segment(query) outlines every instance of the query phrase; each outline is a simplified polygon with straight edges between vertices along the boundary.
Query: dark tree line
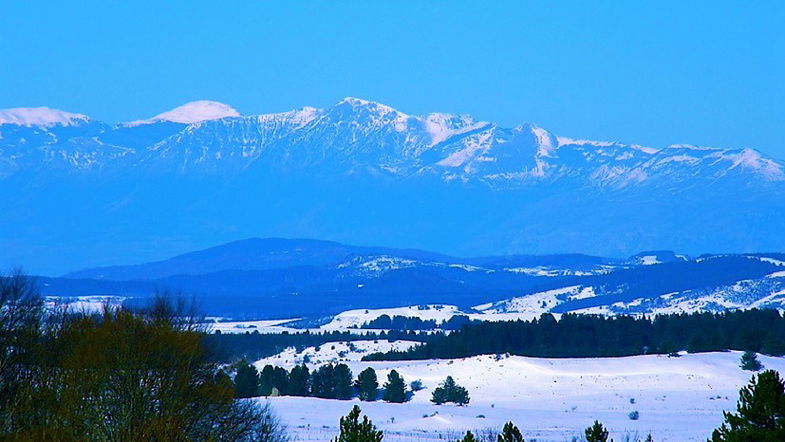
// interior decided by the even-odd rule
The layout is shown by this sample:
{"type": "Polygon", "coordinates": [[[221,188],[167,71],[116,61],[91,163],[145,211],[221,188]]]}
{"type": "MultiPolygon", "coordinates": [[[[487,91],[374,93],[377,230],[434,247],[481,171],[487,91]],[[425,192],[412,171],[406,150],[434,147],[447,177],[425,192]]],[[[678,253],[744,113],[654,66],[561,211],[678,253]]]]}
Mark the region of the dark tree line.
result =
{"type": "MultiPolygon", "coordinates": [[[[235,394],[238,398],[246,398],[258,396],[308,396],[321,398],[346,400],[356,396],[365,401],[376,401],[379,395],[379,384],[375,370],[370,367],[363,370],[355,380],[348,365],[341,363],[323,365],[311,372],[305,364],[296,366],[289,371],[277,366],[267,365],[260,371],[244,360],[236,364],[236,373],[234,378],[235,394]]],[[[401,403],[407,401],[409,397],[404,379],[397,371],[391,370],[381,391],[383,400],[388,402],[401,403]]]]}
{"type": "Polygon", "coordinates": [[[391,318],[389,315],[384,314],[376,318],[361,325],[360,329],[376,329],[402,331],[420,331],[440,329],[443,330],[458,330],[471,321],[469,317],[465,315],[453,315],[448,319],[439,323],[435,320],[424,320],[420,318],[396,315],[391,318]]]}
{"type": "Polygon", "coordinates": [[[448,335],[435,335],[429,341],[405,351],[393,351],[368,355],[363,360],[395,360],[468,357],[483,354],[509,354],[539,357],[604,357],[637,355],[651,353],[666,354],[682,350],[697,352],[733,350],[746,350],[777,356],[785,354],[785,319],[777,310],[751,310],[742,311],[659,315],[653,318],[624,316],[608,317],[589,315],[564,314],[558,322],[552,314],[544,314],[538,319],[528,321],[474,322],[448,335]]]}

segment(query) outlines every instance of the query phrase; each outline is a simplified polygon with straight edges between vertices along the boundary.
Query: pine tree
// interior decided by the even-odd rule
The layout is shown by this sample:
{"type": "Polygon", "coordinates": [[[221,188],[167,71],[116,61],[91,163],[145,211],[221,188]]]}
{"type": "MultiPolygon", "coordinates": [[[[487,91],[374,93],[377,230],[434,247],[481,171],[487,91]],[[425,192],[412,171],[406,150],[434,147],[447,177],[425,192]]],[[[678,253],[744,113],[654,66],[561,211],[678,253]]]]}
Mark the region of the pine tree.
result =
{"type": "Polygon", "coordinates": [[[272,376],[271,383],[273,388],[278,395],[285,395],[289,394],[289,385],[288,374],[284,368],[280,367],[275,367],[272,372],[272,376]]]}
{"type": "Polygon", "coordinates": [[[375,425],[369,420],[367,416],[363,416],[362,422],[358,421],[361,411],[359,407],[355,405],[347,416],[340,418],[340,435],[332,442],[381,442],[383,437],[383,432],[376,429],[375,425]]]}
{"type": "Polygon", "coordinates": [[[467,431],[465,435],[461,440],[456,442],[479,442],[477,438],[475,437],[471,431],[467,431]]]}
{"type": "Polygon", "coordinates": [[[310,378],[309,370],[305,364],[293,367],[289,375],[289,394],[295,396],[308,396],[309,392],[309,376],[310,378]]]}
{"type": "Polygon", "coordinates": [[[353,376],[351,371],[346,364],[341,363],[336,365],[333,371],[333,389],[335,398],[344,400],[352,398],[352,380],[353,376]]]}
{"type": "Polygon", "coordinates": [[[448,399],[446,390],[442,386],[435,388],[432,394],[431,402],[437,405],[441,405],[447,402],[448,399]]]}
{"type": "Polygon", "coordinates": [[[470,399],[468,392],[464,387],[456,385],[451,395],[450,396],[450,400],[455,403],[459,405],[465,405],[469,403],[470,399]]]}
{"type": "Polygon", "coordinates": [[[311,385],[312,395],[316,397],[329,399],[337,397],[335,395],[333,378],[334,370],[334,366],[330,364],[326,364],[313,371],[311,378],[311,385]]]}
{"type": "Polygon", "coordinates": [[[649,433],[644,441],[645,442],[654,442],[653,439],[652,435],[650,434],[649,433]]]}
{"type": "Polygon", "coordinates": [[[743,370],[754,371],[760,371],[763,367],[757,358],[757,355],[753,352],[749,351],[745,351],[741,357],[740,366],[743,370]]]}
{"type": "Polygon", "coordinates": [[[605,428],[600,422],[595,420],[594,424],[590,427],[586,428],[585,432],[586,442],[607,442],[609,433],[605,428]]]}
{"type": "Polygon", "coordinates": [[[259,388],[259,394],[262,396],[270,396],[274,387],[273,381],[275,368],[270,364],[264,366],[262,370],[259,374],[259,378],[258,382],[259,388]]]}
{"type": "Polygon", "coordinates": [[[507,422],[504,426],[501,434],[499,434],[497,438],[497,442],[524,442],[524,438],[518,428],[511,422],[507,422]]]}
{"type": "Polygon", "coordinates": [[[243,360],[237,364],[238,366],[234,381],[235,389],[235,396],[239,398],[248,398],[260,395],[258,386],[259,376],[255,367],[243,360]]]}
{"type": "Polygon", "coordinates": [[[376,400],[377,394],[377,390],[379,385],[376,373],[374,369],[370,367],[368,367],[359,374],[357,382],[359,393],[359,398],[364,401],[372,401],[376,400]]]}
{"type": "Polygon", "coordinates": [[[753,377],[749,384],[741,389],[737,406],[737,414],[724,412],[725,421],[719,429],[714,430],[711,441],[716,442],[744,442],[748,441],[765,442],[785,441],[785,386],[777,371],[767,370],[758,375],[753,377]]]}
{"type": "Polygon", "coordinates": [[[383,399],[388,402],[399,403],[405,402],[406,398],[406,385],[404,380],[396,370],[392,370],[388,375],[388,380],[384,387],[384,392],[383,399]]]}

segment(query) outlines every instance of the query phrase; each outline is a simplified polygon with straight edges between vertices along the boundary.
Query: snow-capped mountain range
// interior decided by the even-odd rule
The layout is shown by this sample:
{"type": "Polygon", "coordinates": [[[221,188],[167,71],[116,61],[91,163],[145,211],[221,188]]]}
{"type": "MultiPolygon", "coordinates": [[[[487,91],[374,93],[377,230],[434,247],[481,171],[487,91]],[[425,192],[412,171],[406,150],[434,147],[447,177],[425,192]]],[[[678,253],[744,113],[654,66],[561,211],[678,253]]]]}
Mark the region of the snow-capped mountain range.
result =
{"type": "Polygon", "coordinates": [[[433,174],[444,180],[480,181],[492,184],[513,185],[574,177],[599,186],[624,186],[655,181],[683,182],[692,179],[713,180],[739,177],[766,182],[785,180],[784,165],[750,148],[734,149],[679,145],[657,148],[613,142],[574,139],[555,135],[531,123],[507,129],[489,122],[478,121],[469,116],[435,113],[422,116],[408,115],[383,104],[350,97],[327,109],[304,108],[282,113],[242,116],[230,106],[212,101],[192,102],[148,119],[111,125],[95,121],[84,115],[45,108],[19,108],[0,111],[1,151],[6,174],[34,167],[64,167],[80,170],[114,167],[154,167],[161,162],[167,162],[171,171],[185,173],[273,162],[298,168],[336,166],[346,173],[365,171],[394,175],[433,174]]]}
{"type": "Polygon", "coordinates": [[[0,247],[9,251],[0,265],[22,264],[45,270],[63,270],[67,260],[89,266],[127,260],[146,260],[241,237],[268,235],[319,237],[351,242],[411,246],[462,255],[573,252],[625,256],[638,250],[667,248],[696,254],[709,251],[740,252],[785,249],[785,165],[751,148],[718,148],[681,145],[662,147],[569,138],[528,123],[509,128],[463,115],[444,114],[410,115],[374,101],[349,97],[324,110],[308,107],[280,113],[244,116],[228,105],[209,101],[196,101],[147,119],[109,125],[83,115],[46,108],[19,108],[0,111],[0,191],[11,196],[0,203],[0,247]],[[38,252],[54,242],[68,258],[38,252]]]}

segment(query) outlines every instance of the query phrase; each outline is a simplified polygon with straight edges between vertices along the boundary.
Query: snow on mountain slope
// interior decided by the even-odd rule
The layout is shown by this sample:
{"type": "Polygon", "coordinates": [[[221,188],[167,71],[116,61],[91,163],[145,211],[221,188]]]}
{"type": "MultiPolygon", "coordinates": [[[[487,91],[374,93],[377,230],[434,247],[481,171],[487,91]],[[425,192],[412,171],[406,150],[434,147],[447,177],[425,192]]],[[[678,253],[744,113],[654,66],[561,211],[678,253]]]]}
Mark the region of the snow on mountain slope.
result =
{"type": "MultiPolygon", "coordinates": [[[[423,116],[412,116],[377,102],[349,97],[329,108],[319,109],[307,107],[294,111],[245,117],[226,104],[204,100],[191,102],[151,118],[104,129],[114,146],[129,147],[135,143],[110,134],[129,128],[163,122],[190,125],[174,136],[165,136],[135,151],[138,162],[154,166],[162,160],[186,170],[190,165],[199,169],[220,167],[223,162],[236,168],[259,162],[280,162],[299,167],[310,167],[332,163],[345,173],[366,169],[387,174],[399,175],[431,173],[441,176],[443,180],[482,181],[496,185],[503,183],[518,185],[533,181],[571,179],[577,178],[603,186],[625,186],[660,180],[679,181],[750,174],[764,181],[785,180],[783,165],[751,149],[728,149],[675,145],[660,149],[610,142],[579,140],[556,136],[542,128],[528,124],[509,129],[461,115],[434,113],[423,116]]],[[[0,123],[31,125],[71,125],[88,120],[86,116],[42,108],[19,108],[0,112],[0,123]]]]}
{"type": "MultiPolygon", "coordinates": [[[[650,432],[656,441],[704,441],[722,421],[722,411],[734,409],[739,389],[748,382],[751,373],[738,368],[739,352],[719,353],[685,354],[678,358],[655,355],[614,358],[560,359],[483,356],[463,359],[389,362],[360,362],[348,357],[345,361],[355,375],[367,366],[374,367],[381,382],[393,368],[408,382],[420,379],[426,389],[415,393],[410,403],[399,404],[286,397],[267,398],[274,409],[300,441],[329,440],[337,435],[339,418],[344,415],[356,404],[385,432],[385,441],[457,440],[467,431],[492,427],[498,429],[507,421],[514,421],[528,440],[563,442],[579,436],[596,419],[604,423],[615,440],[624,440],[625,435],[645,436],[650,432]],[[472,401],[465,408],[448,405],[437,406],[430,403],[432,391],[449,375],[468,390],[472,401]],[[629,420],[628,413],[639,411],[639,420],[629,420]]],[[[785,370],[785,359],[758,356],[765,367],[781,371],[785,370]]],[[[278,361],[289,364],[292,358],[285,352],[278,361]]],[[[257,366],[276,362],[276,356],[258,362],[257,366]]],[[[316,366],[312,358],[310,368],[316,366]]]]}
{"type": "Polygon", "coordinates": [[[645,314],[686,313],[706,311],[717,312],[728,310],[756,308],[771,308],[785,311],[785,272],[776,269],[785,267],[785,262],[769,256],[757,255],[726,255],[706,256],[693,260],[668,252],[645,252],[629,258],[628,263],[634,267],[622,268],[576,280],[578,284],[546,290],[474,307],[484,313],[526,313],[532,318],[544,313],[624,314],[640,315],[645,314]],[[752,264],[734,277],[726,277],[725,273],[732,269],[739,270],[746,261],[756,261],[765,265],[752,264]],[[708,262],[713,267],[704,267],[708,262]]]}
{"type": "Polygon", "coordinates": [[[72,113],[46,107],[20,107],[0,110],[0,126],[5,124],[23,126],[39,126],[46,127],[58,125],[63,126],[72,126],[89,121],[89,117],[82,114],[72,113]]]}
{"type": "Polygon", "coordinates": [[[595,296],[593,288],[575,285],[531,294],[502,301],[475,306],[474,308],[485,314],[517,313],[522,314],[524,320],[530,320],[538,317],[545,313],[549,313],[554,308],[567,300],[582,299],[595,296]]]}

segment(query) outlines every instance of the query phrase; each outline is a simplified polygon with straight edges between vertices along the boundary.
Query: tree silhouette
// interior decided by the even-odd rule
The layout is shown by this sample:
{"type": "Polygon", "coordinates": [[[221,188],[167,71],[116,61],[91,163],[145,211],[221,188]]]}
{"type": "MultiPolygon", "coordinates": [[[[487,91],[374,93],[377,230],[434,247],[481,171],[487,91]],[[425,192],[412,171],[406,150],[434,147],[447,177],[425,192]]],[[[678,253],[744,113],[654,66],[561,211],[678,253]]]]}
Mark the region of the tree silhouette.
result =
{"type": "Polygon", "coordinates": [[[524,442],[524,438],[518,428],[511,422],[507,422],[504,426],[501,434],[499,434],[497,438],[497,442],[524,442]]]}
{"type": "Polygon", "coordinates": [[[396,403],[403,403],[406,399],[406,386],[404,380],[396,370],[392,370],[388,375],[388,380],[384,387],[384,392],[383,399],[386,401],[396,403]]]}
{"type": "Polygon", "coordinates": [[[749,351],[745,351],[741,357],[740,363],[740,367],[745,370],[752,371],[760,371],[763,367],[757,358],[757,355],[753,352],[749,351]]]}
{"type": "Polygon", "coordinates": [[[340,434],[333,442],[381,442],[383,437],[383,432],[376,429],[375,425],[369,420],[367,416],[363,416],[362,422],[359,418],[361,411],[359,407],[355,405],[347,416],[340,418],[340,434]]]}
{"type": "Polygon", "coordinates": [[[586,428],[585,432],[586,442],[607,442],[609,433],[605,428],[600,422],[595,420],[595,421],[591,427],[586,428]]]}
{"type": "Polygon", "coordinates": [[[749,384],[741,389],[737,406],[737,413],[724,412],[725,421],[719,429],[714,430],[711,441],[716,442],[744,442],[748,441],[765,442],[785,441],[785,387],[777,371],[767,370],[752,378],[749,384]]]}

